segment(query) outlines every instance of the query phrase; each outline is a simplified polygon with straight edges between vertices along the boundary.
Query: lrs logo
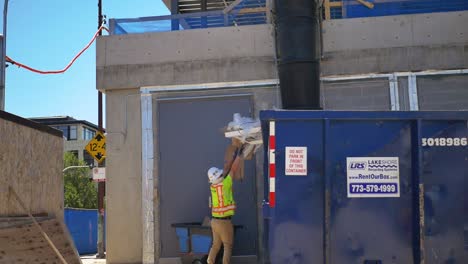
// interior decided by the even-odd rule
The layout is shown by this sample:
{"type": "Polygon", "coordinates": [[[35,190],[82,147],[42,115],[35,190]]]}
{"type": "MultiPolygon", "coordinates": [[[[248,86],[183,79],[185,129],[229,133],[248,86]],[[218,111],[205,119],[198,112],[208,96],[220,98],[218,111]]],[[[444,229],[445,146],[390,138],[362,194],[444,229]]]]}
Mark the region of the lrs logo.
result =
{"type": "Polygon", "coordinates": [[[365,162],[351,162],[349,166],[349,169],[356,170],[366,169],[367,163],[365,162]]]}

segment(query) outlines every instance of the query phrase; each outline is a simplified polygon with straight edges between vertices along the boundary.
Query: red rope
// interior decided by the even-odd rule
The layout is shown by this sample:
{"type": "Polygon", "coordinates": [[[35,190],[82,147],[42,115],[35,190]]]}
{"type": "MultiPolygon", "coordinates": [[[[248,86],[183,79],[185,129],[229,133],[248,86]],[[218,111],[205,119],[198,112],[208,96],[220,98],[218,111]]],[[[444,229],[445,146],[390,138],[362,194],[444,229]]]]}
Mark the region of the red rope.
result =
{"type": "Polygon", "coordinates": [[[38,70],[28,66],[15,61],[9,57],[7,55],[6,57],[6,61],[18,66],[18,67],[23,68],[36,73],[43,74],[58,74],[63,73],[68,70],[79,57],[88,49],[95,40],[97,37],[100,31],[105,30],[108,32],[110,31],[104,26],[101,26],[94,35],[90,42],[75,56],[65,68],[61,70],[47,71],[38,70]]]}

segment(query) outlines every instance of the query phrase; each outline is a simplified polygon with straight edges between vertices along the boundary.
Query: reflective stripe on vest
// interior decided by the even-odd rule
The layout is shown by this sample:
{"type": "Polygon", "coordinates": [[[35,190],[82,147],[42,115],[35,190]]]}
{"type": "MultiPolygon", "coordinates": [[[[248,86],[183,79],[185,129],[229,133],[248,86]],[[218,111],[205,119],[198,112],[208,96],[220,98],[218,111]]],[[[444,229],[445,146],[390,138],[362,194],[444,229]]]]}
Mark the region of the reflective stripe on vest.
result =
{"type": "Polygon", "coordinates": [[[235,202],[233,198],[232,187],[232,179],[229,174],[221,183],[211,185],[210,187],[212,199],[212,216],[217,217],[224,217],[233,216],[235,212],[236,207],[235,202]]]}

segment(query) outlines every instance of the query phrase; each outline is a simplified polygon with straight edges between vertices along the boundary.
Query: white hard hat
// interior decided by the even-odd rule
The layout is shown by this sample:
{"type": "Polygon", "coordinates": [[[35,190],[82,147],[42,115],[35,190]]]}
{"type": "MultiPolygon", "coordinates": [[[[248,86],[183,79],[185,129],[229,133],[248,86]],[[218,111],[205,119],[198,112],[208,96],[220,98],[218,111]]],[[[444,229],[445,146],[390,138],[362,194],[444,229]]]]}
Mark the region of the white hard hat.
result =
{"type": "Polygon", "coordinates": [[[223,170],[215,167],[213,167],[208,170],[208,174],[209,182],[213,184],[213,183],[217,183],[221,178],[221,177],[223,174],[223,170]]]}

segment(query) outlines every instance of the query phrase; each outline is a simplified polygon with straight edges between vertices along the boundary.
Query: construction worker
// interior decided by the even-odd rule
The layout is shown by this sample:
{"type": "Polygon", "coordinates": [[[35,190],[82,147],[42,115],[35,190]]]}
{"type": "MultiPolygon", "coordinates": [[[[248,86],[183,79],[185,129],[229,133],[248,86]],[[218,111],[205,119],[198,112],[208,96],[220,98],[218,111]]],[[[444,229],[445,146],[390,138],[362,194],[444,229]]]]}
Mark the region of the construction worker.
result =
{"type": "Polygon", "coordinates": [[[242,155],[243,147],[240,147],[235,153],[235,157],[233,161],[225,165],[225,170],[213,167],[208,170],[208,176],[210,184],[212,208],[212,216],[211,225],[213,236],[213,243],[208,256],[208,264],[215,264],[216,257],[222,245],[224,245],[223,264],[230,264],[230,260],[232,253],[234,234],[234,229],[231,219],[235,213],[236,205],[234,200],[232,187],[233,183],[233,175],[237,175],[242,159],[242,155]]]}

